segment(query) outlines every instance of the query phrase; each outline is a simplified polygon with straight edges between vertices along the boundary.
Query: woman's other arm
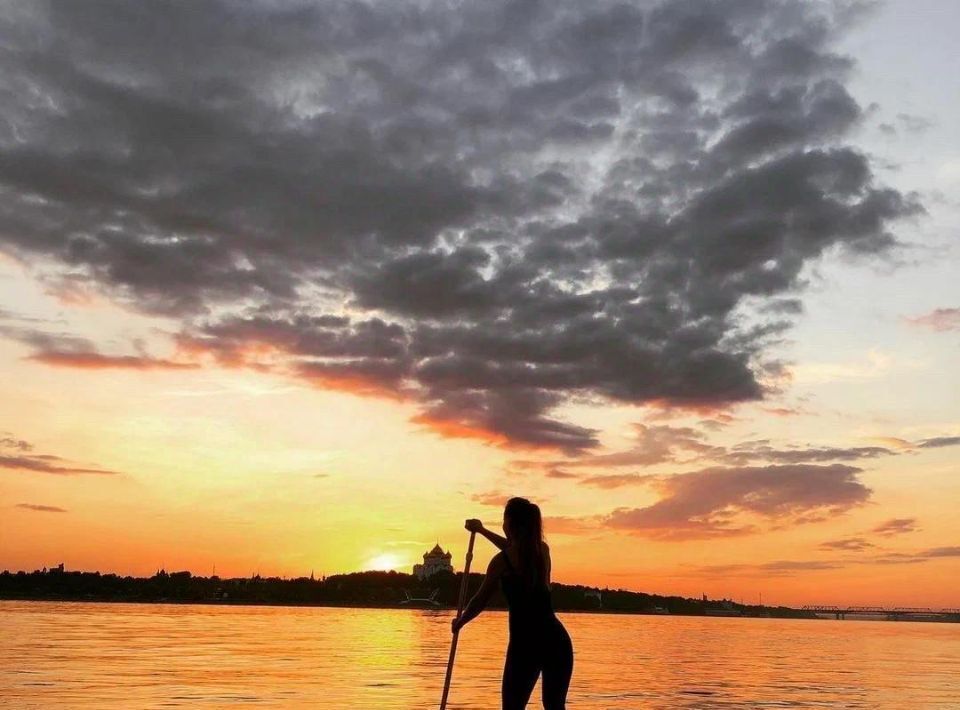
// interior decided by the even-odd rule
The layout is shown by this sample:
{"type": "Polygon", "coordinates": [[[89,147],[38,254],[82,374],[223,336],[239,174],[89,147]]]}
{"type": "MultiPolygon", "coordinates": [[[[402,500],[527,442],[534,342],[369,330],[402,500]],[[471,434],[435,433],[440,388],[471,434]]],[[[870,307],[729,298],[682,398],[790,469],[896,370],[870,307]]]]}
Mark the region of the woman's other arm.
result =
{"type": "Polygon", "coordinates": [[[470,621],[482,612],[497,588],[497,583],[503,571],[501,555],[497,554],[489,563],[485,577],[480,587],[474,596],[470,599],[461,616],[453,620],[451,628],[453,633],[457,632],[470,621]]]}

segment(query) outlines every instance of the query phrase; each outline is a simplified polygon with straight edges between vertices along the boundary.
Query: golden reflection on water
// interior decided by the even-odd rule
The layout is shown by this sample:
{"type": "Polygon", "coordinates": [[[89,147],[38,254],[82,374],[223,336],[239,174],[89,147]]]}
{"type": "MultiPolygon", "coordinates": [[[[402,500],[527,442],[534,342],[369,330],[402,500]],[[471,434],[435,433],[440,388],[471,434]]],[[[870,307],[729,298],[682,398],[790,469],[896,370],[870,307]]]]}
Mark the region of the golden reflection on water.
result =
{"type": "MultiPolygon", "coordinates": [[[[450,612],[410,610],[22,602],[0,602],[0,705],[19,708],[119,708],[222,707],[392,709],[437,707],[448,650],[450,612]]],[[[822,621],[568,614],[561,615],[575,643],[575,666],[568,706],[572,709],[643,708],[960,708],[960,625],[861,621],[822,621]]],[[[491,710],[499,707],[499,683],[506,637],[506,618],[502,612],[488,612],[466,627],[461,637],[449,708],[491,710]]]]}

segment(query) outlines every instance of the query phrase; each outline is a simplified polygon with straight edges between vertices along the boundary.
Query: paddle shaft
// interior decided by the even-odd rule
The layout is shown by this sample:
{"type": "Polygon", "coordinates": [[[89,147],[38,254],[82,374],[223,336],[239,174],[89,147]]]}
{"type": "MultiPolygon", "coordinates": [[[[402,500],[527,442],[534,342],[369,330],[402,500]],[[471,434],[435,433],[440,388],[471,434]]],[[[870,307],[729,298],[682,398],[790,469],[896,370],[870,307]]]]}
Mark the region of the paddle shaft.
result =
{"type": "MultiPolygon", "coordinates": [[[[470,568],[473,556],[473,551],[476,532],[471,530],[466,558],[465,566],[460,587],[457,612],[457,619],[461,617],[465,603],[468,580],[470,568]]],[[[440,710],[445,710],[451,681],[459,633],[459,628],[452,636],[451,645],[440,707],[440,710]]]]}

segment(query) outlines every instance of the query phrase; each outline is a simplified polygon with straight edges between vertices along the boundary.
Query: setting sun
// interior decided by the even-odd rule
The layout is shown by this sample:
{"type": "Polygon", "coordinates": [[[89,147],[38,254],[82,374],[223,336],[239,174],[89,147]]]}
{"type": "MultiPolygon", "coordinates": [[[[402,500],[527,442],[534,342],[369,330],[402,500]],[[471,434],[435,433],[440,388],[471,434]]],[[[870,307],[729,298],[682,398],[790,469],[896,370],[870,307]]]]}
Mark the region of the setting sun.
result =
{"type": "Polygon", "coordinates": [[[391,553],[383,553],[377,555],[366,562],[363,567],[366,571],[381,571],[398,570],[405,565],[399,555],[391,553]]]}

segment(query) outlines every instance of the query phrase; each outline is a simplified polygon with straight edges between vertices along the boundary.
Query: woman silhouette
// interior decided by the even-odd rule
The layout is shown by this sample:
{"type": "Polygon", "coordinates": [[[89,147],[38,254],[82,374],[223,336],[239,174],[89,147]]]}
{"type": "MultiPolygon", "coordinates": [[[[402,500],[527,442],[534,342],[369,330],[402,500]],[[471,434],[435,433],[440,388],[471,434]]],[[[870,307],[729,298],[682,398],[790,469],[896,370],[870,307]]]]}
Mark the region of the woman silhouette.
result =
{"type": "Polygon", "coordinates": [[[502,519],[506,539],[486,529],[479,520],[468,520],[465,526],[468,530],[482,534],[501,550],[489,563],[484,581],[459,618],[453,621],[451,629],[455,632],[481,613],[500,583],[509,608],[509,641],[504,669],[501,693],[503,710],[521,710],[525,708],[538,677],[542,673],[542,698],[544,710],[564,710],[573,666],[573,652],[570,637],[562,624],[554,614],[550,594],[551,561],[548,547],[543,540],[541,512],[538,506],[523,498],[514,497],[507,502],[502,519]]]}

